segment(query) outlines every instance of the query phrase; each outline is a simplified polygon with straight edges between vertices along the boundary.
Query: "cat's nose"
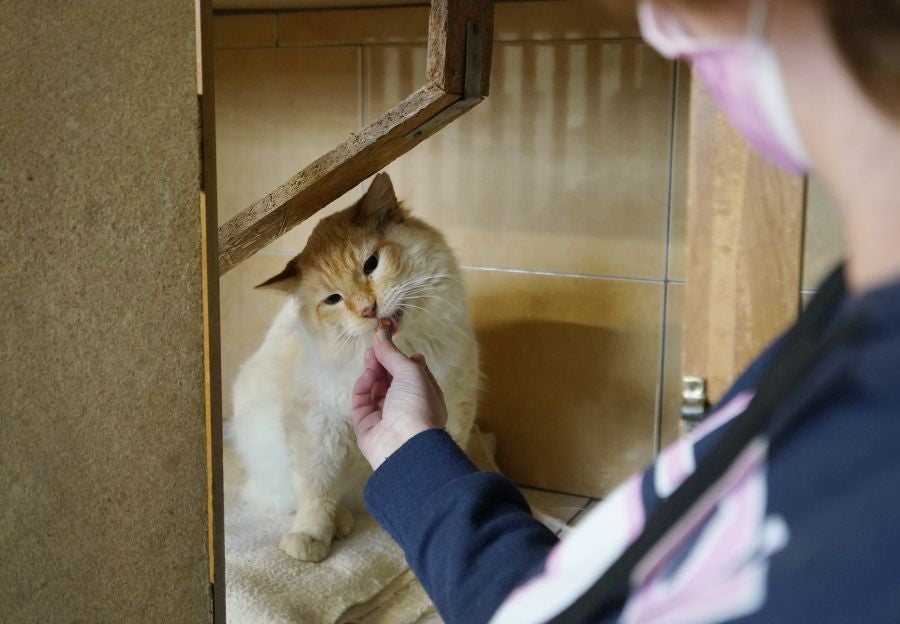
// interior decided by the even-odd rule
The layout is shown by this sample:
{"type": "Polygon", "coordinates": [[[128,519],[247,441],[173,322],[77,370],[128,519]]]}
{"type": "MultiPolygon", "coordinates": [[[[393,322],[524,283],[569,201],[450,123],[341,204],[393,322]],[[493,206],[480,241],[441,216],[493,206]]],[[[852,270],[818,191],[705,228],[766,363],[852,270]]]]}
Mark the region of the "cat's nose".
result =
{"type": "Polygon", "coordinates": [[[377,302],[374,301],[362,309],[360,313],[363,318],[374,318],[377,313],[377,302]]]}

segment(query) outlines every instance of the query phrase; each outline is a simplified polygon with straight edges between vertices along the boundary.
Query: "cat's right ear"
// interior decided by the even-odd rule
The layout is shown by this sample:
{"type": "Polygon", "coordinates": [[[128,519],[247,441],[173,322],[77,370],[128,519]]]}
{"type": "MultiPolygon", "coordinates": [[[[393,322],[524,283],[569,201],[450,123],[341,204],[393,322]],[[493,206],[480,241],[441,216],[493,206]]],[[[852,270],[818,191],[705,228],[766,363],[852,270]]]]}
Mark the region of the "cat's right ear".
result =
{"type": "Polygon", "coordinates": [[[288,262],[284,270],[278,274],[259,284],[254,288],[269,288],[282,291],[288,294],[292,293],[298,284],[301,274],[298,261],[300,257],[295,257],[288,262]]]}
{"type": "Polygon", "coordinates": [[[355,224],[359,225],[367,222],[373,224],[379,231],[383,231],[389,226],[403,221],[407,215],[404,209],[397,199],[389,176],[385,171],[376,175],[363,198],[358,202],[357,207],[352,219],[355,224]]]}

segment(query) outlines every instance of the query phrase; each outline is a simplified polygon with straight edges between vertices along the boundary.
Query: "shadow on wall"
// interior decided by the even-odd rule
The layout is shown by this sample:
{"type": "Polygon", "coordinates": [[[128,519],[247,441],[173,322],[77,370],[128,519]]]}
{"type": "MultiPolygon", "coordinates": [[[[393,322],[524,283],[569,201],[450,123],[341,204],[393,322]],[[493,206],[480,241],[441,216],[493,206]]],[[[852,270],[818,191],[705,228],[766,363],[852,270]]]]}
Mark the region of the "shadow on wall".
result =
{"type": "Polygon", "coordinates": [[[620,330],[562,322],[534,321],[484,327],[478,331],[486,386],[479,407],[480,427],[499,435],[498,464],[503,471],[520,484],[554,489],[554,483],[568,483],[567,492],[599,497],[627,476],[633,466],[649,459],[651,435],[635,435],[635,429],[644,430],[653,424],[646,415],[653,412],[644,387],[635,383],[637,378],[628,358],[628,351],[633,348],[634,337],[620,330]],[[625,461],[609,462],[610,450],[625,461]]]}

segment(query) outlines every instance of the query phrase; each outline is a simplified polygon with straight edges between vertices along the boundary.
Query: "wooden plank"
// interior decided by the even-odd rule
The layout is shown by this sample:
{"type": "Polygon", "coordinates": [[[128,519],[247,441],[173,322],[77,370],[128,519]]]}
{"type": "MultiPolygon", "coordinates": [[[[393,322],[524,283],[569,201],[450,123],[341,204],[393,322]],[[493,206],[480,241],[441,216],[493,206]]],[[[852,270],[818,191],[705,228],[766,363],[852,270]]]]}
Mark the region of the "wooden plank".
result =
{"type": "Polygon", "coordinates": [[[200,101],[202,144],[200,208],[201,261],[204,362],[204,407],[206,423],[207,513],[209,552],[209,569],[213,622],[226,623],[224,525],[224,496],[221,351],[219,278],[217,270],[218,242],[215,101],[213,50],[213,24],[211,0],[201,0],[196,4],[197,18],[198,97],[200,101]]]}
{"type": "Polygon", "coordinates": [[[437,87],[429,86],[418,90],[396,107],[362,130],[353,134],[341,144],[311,164],[263,198],[242,211],[219,228],[220,253],[219,260],[219,273],[223,274],[267,244],[302,222],[366,178],[372,175],[426,138],[428,134],[410,136],[414,130],[460,98],[447,94],[437,87]]]}
{"type": "Polygon", "coordinates": [[[465,86],[467,22],[477,22],[483,33],[481,51],[482,74],[480,96],[487,96],[489,92],[491,63],[494,2],[479,0],[451,0],[432,2],[429,27],[426,78],[429,83],[436,85],[448,93],[463,95],[465,86]]]}
{"type": "Polygon", "coordinates": [[[349,138],[261,199],[239,213],[219,228],[219,275],[224,273],[376,172],[481,101],[489,85],[493,11],[493,0],[434,0],[430,17],[428,67],[429,82],[390,111],[362,130],[353,134],[349,138]]]}
{"type": "Polygon", "coordinates": [[[758,353],[796,318],[799,308],[803,227],[803,180],[781,172],[754,153],[716,107],[700,81],[692,81],[689,146],[686,289],[684,315],[683,374],[706,378],[708,398],[713,402],[724,393],[735,378],[758,353]]]}

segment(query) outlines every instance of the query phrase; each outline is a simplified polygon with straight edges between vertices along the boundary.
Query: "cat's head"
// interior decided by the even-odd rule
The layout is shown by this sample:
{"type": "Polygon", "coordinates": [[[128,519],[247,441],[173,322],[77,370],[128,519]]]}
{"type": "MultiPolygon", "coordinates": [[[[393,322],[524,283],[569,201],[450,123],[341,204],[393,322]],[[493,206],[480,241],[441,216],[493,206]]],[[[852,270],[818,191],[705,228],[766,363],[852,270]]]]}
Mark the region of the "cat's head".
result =
{"type": "Polygon", "coordinates": [[[299,302],[301,320],[310,336],[327,352],[337,355],[369,341],[380,318],[389,318],[401,332],[408,324],[411,329],[442,302],[449,304],[444,290],[458,283],[458,273],[452,253],[439,232],[411,215],[396,198],[390,178],[386,173],[380,173],[374,179],[365,195],[356,204],[319,222],[311,234],[303,251],[291,260],[281,273],[260,284],[257,288],[275,288],[295,296],[299,302]]]}

